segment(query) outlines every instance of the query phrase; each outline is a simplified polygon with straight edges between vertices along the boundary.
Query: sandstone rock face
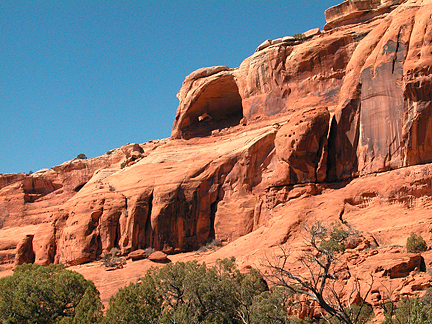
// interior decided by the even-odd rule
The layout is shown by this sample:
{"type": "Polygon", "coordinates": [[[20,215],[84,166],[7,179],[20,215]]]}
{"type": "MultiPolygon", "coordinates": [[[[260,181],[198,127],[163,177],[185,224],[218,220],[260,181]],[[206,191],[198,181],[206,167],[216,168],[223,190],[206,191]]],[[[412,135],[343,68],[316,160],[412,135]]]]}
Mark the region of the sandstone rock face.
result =
{"type": "Polygon", "coordinates": [[[226,127],[242,124],[252,125],[258,120],[271,120],[313,107],[326,107],[333,116],[329,137],[327,180],[335,180],[412,165],[431,162],[429,128],[430,76],[431,56],[429,27],[431,4],[420,1],[410,1],[402,4],[398,1],[369,0],[365,1],[346,1],[326,12],[327,22],[334,24],[333,30],[307,41],[289,45],[283,42],[267,41],[259,47],[259,51],[244,61],[238,69],[209,68],[210,72],[187,78],[179,95],[180,105],[173,128],[172,138],[188,138],[227,131],[226,127]],[[200,129],[201,135],[196,131],[189,132],[189,127],[200,129]],[[207,121],[199,116],[216,116],[207,121]],[[368,24],[358,24],[370,20],[368,24]]]}
{"type": "MultiPolygon", "coordinates": [[[[50,169],[44,169],[29,175],[23,173],[14,175],[10,174],[0,175],[0,229],[1,233],[0,240],[5,245],[4,252],[5,263],[13,262],[8,256],[9,251],[17,247],[27,234],[34,235],[33,242],[33,248],[35,255],[35,261],[41,264],[48,264],[54,262],[57,249],[56,239],[59,238],[59,229],[64,225],[66,214],[62,212],[64,204],[82,189],[98,169],[105,169],[99,173],[109,173],[120,169],[120,164],[134,156],[136,161],[147,154],[143,151],[137,155],[139,144],[132,144],[108,152],[103,156],[87,160],[75,159],[50,169]]],[[[144,146],[147,152],[153,150],[157,143],[149,143],[144,146]]]]}
{"type": "MultiPolygon", "coordinates": [[[[180,101],[170,139],[128,145],[95,159],[70,161],[58,166],[32,174],[0,175],[0,262],[5,268],[13,262],[13,256],[18,246],[17,258],[34,255],[34,261],[41,264],[60,263],[76,265],[96,260],[116,246],[124,255],[150,247],[169,253],[192,251],[216,238],[225,245],[206,259],[235,255],[245,267],[282,243],[299,252],[303,225],[319,220],[327,223],[345,221],[364,232],[361,240],[347,247],[349,255],[335,271],[335,275],[349,285],[367,269],[375,273],[388,272],[381,280],[399,280],[400,291],[428,286],[429,279],[402,283],[419,265],[411,259],[401,269],[389,261],[387,269],[378,270],[379,258],[394,259],[395,251],[373,252],[366,249],[389,245],[404,245],[410,231],[421,233],[431,242],[429,209],[432,204],[432,163],[431,102],[432,30],[430,1],[412,0],[404,2],[370,0],[366,1],[348,1],[326,12],[328,23],[325,31],[311,30],[301,39],[286,37],[264,43],[236,69],[220,66],[200,69],[187,76],[178,95],[180,101]],[[27,234],[33,236],[31,243],[22,243],[27,234]]],[[[432,265],[432,259],[425,257],[426,266],[432,265]]],[[[383,293],[376,287],[374,298],[383,293]]]]}
{"type": "Polygon", "coordinates": [[[35,259],[35,254],[34,254],[32,241],[34,236],[32,235],[26,235],[26,237],[21,241],[17,247],[14,266],[15,265],[16,266],[25,263],[34,263],[35,259]]]}
{"type": "Polygon", "coordinates": [[[400,5],[381,21],[362,41],[356,49],[348,66],[344,84],[342,88],[335,120],[330,136],[334,152],[334,165],[330,178],[340,178],[392,169],[414,164],[430,162],[427,125],[430,119],[426,107],[424,93],[429,86],[428,79],[429,72],[424,69],[426,65],[430,66],[431,53],[423,51],[430,46],[430,39],[429,27],[431,4],[419,2],[407,2],[400,5]]]}

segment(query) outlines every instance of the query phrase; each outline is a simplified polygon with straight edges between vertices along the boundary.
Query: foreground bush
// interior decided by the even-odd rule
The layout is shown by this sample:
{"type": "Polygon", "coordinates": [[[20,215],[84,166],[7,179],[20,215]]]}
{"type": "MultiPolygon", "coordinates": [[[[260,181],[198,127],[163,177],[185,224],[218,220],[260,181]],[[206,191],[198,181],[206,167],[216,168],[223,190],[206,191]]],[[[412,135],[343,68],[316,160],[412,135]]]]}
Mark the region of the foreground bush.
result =
{"type": "Polygon", "coordinates": [[[25,264],[17,267],[12,276],[0,278],[0,323],[72,323],[81,324],[98,322],[102,317],[102,306],[98,292],[93,283],[85,279],[82,275],[72,271],[65,270],[63,265],[50,265],[46,267],[35,264],[25,264]]]}
{"type": "Polygon", "coordinates": [[[242,274],[235,268],[233,260],[224,259],[217,262],[215,266],[209,268],[204,264],[199,264],[195,262],[179,262],[167,265],[160,269],[153,268],[136,284],[132,284],[121,289],[110,301],[110,306],[105,317],[106,323],[241,323],[250,323],[251,309],[255,297],[268,290],[267,286],[258,271],[252,269],[248,274],[242,274]]]}
{"type": "Polygon", "coordinates": [[[425,295],[422,297],[413,297],[408,299],[404,299],[397,304],[391,303],[386,303],[385,308],[386,318],[383,324],[397,324],[401,323],[420,324],[432,324],[432,290],[429,288],[425,295]]]}

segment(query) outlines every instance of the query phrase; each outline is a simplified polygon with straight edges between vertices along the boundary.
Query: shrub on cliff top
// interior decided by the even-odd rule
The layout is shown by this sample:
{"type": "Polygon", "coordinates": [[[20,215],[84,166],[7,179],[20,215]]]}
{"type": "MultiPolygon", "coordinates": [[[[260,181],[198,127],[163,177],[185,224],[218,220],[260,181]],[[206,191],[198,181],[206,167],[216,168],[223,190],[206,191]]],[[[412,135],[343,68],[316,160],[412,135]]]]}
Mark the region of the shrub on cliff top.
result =
{"type": "Polygon", "coordinates": [[[304,34],[302,33],[297,33],[292,36],[297,40],[304,40],[306,38],[304,34]]]}

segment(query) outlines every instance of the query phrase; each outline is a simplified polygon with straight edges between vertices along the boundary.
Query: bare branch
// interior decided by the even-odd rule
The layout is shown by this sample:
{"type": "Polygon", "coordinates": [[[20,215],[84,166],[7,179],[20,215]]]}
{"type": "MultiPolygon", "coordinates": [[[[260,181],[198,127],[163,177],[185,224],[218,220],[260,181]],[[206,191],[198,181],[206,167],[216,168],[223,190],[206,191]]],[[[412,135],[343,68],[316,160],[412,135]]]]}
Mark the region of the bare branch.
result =
{"type": "MultiPolygon", "coordinates": [[[[354,324],[349,314],[349,307],[344,300],[343,288],[337,289],[336,284],[337,278],[330,274],[330,270],[336,259],[337,253],[342,252],[344,248],[341,244],[357,231],[348,226],[348,230],[343,230],[340,226],[333,228],[328,228],[319,223],[317,223],[309,228],[305,228],[308,235],[307,245],[311,251],[304,251],[302,255],[297,260],[301,265],[303,270],[298,273],[292,272],[289,268],[289,262],[290,254],[288,250],[281,246],[282,254],[277,262],[274,263],[268,262],[267,267],[272,275],[266,276],[271,278],[276,286],[280,286],[288,289],[294,293],[304,295],[317,302],[321,309],[331,316],[335,317],[341,322],[347,324],[354,324]]],[[[357,279],[355,280],[352,292],[348,295],[348,301],[352,299],[353,294],[360,292],[360,285],[357,279]]],[[[372,288],[373,280],[368,289],[365,298],[368,296],[372,288]]]]}

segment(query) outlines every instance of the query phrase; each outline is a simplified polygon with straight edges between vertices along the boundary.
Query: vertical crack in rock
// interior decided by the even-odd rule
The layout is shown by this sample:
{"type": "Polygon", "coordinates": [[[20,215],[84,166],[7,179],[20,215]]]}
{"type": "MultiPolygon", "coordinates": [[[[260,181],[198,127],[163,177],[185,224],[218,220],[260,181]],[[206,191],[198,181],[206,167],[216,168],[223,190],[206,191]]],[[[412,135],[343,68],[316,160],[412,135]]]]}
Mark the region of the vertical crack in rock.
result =
{"type": "Polygon", "coordinates": [[[153,232],[151,224],[151,217],[153,209],[153,191],[152,191],[148,199],[148,211],[147,216],[145,221],[144,230],[145,245],[148,247],[154,247],[153,234],[153,232]]]}
{"type": "Polygon", "coordinates": [[[395,67],[396,61],[397,63],[398,52],[400,44],[401,32],[403,27],[401,25],[399,28],[399,31],[397,35],[396,46],[392,63],[392,74],[394,74],[395,67]]]}
{"type": "Polygon", "coordinates": [[[218,199],[217,198],[210,206],[210,229],[208,237],[208,240],[212,240],[215,239],[215,217],[217,210],[217,204],[218,204],[220,200],[218,199]]]}

